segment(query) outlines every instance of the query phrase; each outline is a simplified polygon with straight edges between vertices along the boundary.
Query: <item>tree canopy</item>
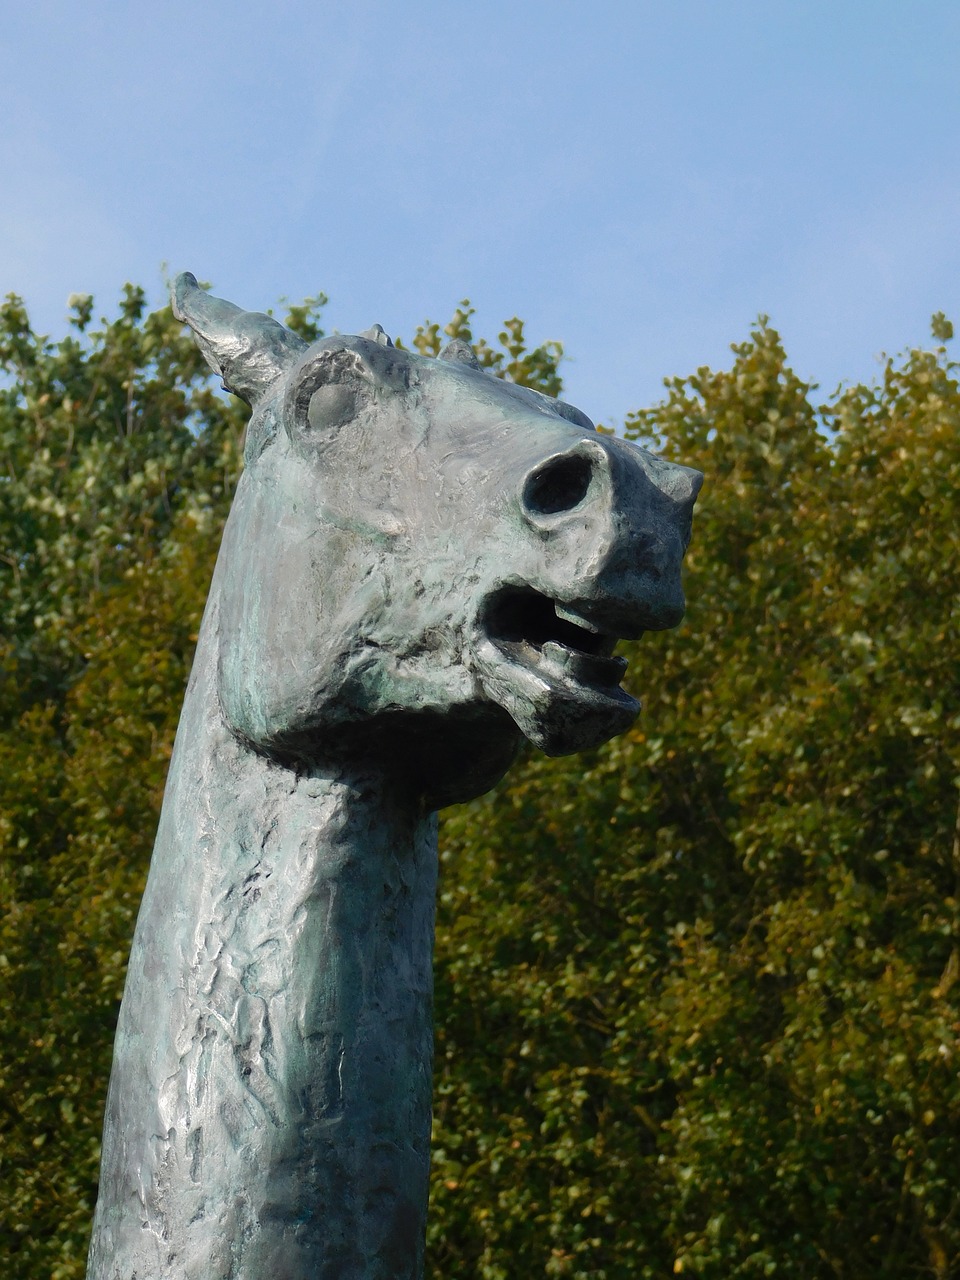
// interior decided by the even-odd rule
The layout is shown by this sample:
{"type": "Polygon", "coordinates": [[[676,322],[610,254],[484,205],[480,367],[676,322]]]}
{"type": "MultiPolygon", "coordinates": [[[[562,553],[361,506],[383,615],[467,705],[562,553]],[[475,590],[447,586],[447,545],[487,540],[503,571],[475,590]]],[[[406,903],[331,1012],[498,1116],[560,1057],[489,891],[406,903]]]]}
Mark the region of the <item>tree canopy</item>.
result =
{"type": "MultiPolygon", "coordinates": [[[[933,345],[888,361],[875,385],[843,388],[824,402],[790,370],[779,335],[762,318],[726,368],[667,380],[663,402],[628,419],[627,436],[706,472],[686,572],[688,616],[680,628],[624,647],[644,710],[633,731],[589,755],[552,761],[530,752],[491,796],[449,811],[444,818],[437,944],[435,1150],[429,1245],[432,1274],[494,1280],[634,1280],[638,1277],[948,1277],[960,1273],[960,1076],[960,395],[948,321],[934,317],[933,345]]],[[[0,1154],[0,1258],[12,1280],[81,1278],[95,1193],[102,1109],[124,968],[200,613],[241,457],[244,411],[215,391],[199,354],[166,308],[148,313],[141,290],[128,287],[117,314],[94,325],[92,299],[76,298],[69,335],[54,342],[35,333],[18,298],[0,307],[0,1154]]],[[[496,343],[475,343],[490,371],[556,395],[562,388],[560,344],[529,346],[521,320],[509,320],[496,343]]],[[[321,297],[291,308],[286,321],[309,337],[319,334],[321,297]]],[[[443,334],[471,339],[472,308],[464,301],[443,334]]],[[[426,354],[440,349],[441,325],[424,324],[411,341],[426,354]]]]}

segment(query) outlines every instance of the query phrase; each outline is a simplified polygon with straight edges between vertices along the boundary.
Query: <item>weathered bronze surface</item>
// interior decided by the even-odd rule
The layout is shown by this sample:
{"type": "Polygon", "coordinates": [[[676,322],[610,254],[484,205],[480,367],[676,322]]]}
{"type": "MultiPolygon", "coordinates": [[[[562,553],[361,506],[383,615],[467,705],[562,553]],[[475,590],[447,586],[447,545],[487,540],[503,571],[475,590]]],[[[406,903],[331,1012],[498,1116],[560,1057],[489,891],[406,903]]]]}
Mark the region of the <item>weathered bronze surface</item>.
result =
{"type": "Polygon", "coordinates": [[[480,794],[502,777],[523,737],[555,755],[597,745],[631,724],[639,704],[619,687],[625,664],[612,653],[616,639],[677,624],[684,609],[679,575],[700,475],[596,431],[579,410],[485,374],[462,342],[435,360],[395,349],[381,329],[307,344],[272,320],[212,298],[186,274],[175,285],[174,305],[227,387],[252,405],[244,469],[214,575],[167,784],[159,832],[130,960],[106,1113],[100,1193],[88,1273],[90,1280],[418,1280],[422,1273],[430,1136],[436,808],[480,794]]]}

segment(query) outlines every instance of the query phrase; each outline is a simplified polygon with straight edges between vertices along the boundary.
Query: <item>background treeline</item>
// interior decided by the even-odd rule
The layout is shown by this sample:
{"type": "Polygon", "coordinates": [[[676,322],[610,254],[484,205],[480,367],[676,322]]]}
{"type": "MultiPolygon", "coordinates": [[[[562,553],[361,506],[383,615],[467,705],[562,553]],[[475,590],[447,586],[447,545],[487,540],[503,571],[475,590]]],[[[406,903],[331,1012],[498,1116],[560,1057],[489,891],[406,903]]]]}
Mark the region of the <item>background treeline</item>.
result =
{"type": "MultiPolygon", "coordinates": [[[[492,795],[446,814],[437,950],[437,1073],[431,1275],[489,1280],[780,1277],[798,1280],[960,1276],[960,397],[947,320],[936,316],[934,344],[888,363],[877,385],[840,390],[825,405],[789,370],[779,336],[763,321],[733,353],[732,368],[669,381],[664,402],[627,422],[628,435],[707,472],[687,564],[688,620],[675,632],[647,637],[627,656],[646,708],[634,731],[593,754],[554,761],[530,754],[492,795]]],[[[200,612],[239,465],[244,411],[215,392],[195,347],[166,310],[147,315],[140,290],[128,288],[116,319],[94,323],[91,300],[76,298],[70,337],[54,344],[35,334],[15,297],[0,312],[0,1271],[12,1280],[80,1278],[95,1190],[101,1114],[124,967],[200,612]]],[[[557,393],[559,344],[529,348],[517,320],[481,356],[499,374],[557,393]]],[[[318,333],[318,298],[287,317],[306,337],[318,333]]],[[[442,332],[427,325],[413,341],[435,351],[442,332]]],[[[471,336],[466,304],[445,331],[471,336]]]]}

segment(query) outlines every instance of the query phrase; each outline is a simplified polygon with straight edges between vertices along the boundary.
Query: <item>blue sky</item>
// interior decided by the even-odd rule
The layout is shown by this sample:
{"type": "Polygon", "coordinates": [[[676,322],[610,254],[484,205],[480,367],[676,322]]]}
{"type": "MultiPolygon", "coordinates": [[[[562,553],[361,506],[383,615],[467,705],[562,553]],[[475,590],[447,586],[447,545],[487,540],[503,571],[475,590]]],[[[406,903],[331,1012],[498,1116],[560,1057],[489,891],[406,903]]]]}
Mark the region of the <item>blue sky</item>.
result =
{"type": "Polygon", "coordinates": [[[135,280],[159,303],[164,272],[189,269],[250,310],[325,290],[328,326],[354,332],[377,322],[406,337],[426,317],[446,322],[463,296],[478,306],[477,331],[493,337],[505,316],[522,315],[532,339],[565,342],[567,397],[607,424],[661,397],[663,376],[729,364],[729,343],[744,339],[757,313],[769,313],[798,372],[830,392],[838,382],[876,377],[880,353],[926,342],[933,310],[960,320],[960,8],[956,0],[660,0],[565,0],[260,3],[38,1],[6,12],[0,44],[0,291],[22,294],[39,329],[62,334],[68,293],[93,292],[100,312],[112,310],[124,280],[135,280]]]}

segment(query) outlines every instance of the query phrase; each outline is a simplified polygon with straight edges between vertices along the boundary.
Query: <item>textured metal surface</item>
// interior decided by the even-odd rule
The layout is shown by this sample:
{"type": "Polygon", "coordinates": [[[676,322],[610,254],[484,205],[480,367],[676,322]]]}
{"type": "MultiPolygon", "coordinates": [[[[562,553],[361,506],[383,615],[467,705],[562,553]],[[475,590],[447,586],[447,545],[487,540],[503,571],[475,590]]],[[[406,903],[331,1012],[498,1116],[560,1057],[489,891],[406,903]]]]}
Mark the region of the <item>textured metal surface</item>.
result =
{"type": "Polygon", "coordinates": [[[153,861],[131,955],[106,1114],[100,1193],[88,1273],[92,1280],[413,1280],[421,1276],[428,1175],[432,1063],[431,964],[436,867],[435,809],[486,790],[503,774],[523,737],[557,755],[595,745],[630,725],[639,707],[619,686],[624,664],[611,653],[616,639],[675,624],[682,614],[680,567],[700,476],[595,431],[579,411],[482,373],[462,343],[437,361],[394,349],[381,329],[307,345],[273,321],[210,297],[181,275],[174,305],[227,385],[253,405],[245,463],[212,585],[171,766],[153,861]]]}

